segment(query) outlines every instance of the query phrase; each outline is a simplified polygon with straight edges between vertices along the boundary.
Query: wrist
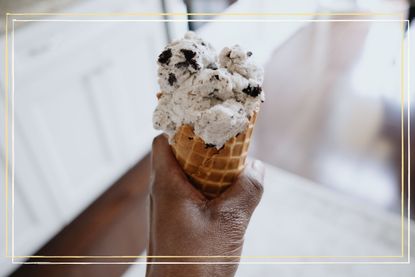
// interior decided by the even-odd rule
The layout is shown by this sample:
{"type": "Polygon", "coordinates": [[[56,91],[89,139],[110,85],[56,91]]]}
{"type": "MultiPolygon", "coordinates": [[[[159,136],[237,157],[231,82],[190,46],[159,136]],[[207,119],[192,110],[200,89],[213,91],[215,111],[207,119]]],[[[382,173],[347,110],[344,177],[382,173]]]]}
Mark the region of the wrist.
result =
{"type": "Polygon", "coordinates": [[[164,277],[175,276],[188,277],[186,276],[197,277],[213,276],[222,277],[232,277],[235,275],[237,268],[237,264],[147,264],[146,277],[164,277]]]}
{"type": "Polygon", "coordinates": [[[182,264],[147,264],[146,277],[160,277],[177,276],[181,276],[185,277],[190,276],[207,276],[202,267],[204,265],[182,264]]]}

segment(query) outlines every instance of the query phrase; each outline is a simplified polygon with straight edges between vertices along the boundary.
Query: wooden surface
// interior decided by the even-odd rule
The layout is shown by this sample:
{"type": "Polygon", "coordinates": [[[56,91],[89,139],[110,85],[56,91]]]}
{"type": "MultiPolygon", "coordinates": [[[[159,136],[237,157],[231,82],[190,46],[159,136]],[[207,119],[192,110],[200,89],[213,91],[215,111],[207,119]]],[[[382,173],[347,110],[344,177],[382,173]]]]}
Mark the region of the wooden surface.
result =
{"type": "MultiPolygon", "coordinates": [[[[135,256],[139,255],[145,250],[147,242],[147,201],[150,166],[150,156],[148,155],[137,164],[99,198],[85,211],[59,233],[47,244],[34,255],[61,256],[87,256],[120,255],[135,256]]],[[[12,276],[88,276],[119,276],[127,269],[128,265],[22,265],[12,276]]],[[[68,262],[81,261],[86,262],[90,261],[99,262],[105,262],[109,259],[66,259],[48,258],[42,259],[34,258],[28,260],[29,262],[40,261],[68,262]]],[[[110,261],[134,261],[135,259],[112,259],[110,261]]]]}

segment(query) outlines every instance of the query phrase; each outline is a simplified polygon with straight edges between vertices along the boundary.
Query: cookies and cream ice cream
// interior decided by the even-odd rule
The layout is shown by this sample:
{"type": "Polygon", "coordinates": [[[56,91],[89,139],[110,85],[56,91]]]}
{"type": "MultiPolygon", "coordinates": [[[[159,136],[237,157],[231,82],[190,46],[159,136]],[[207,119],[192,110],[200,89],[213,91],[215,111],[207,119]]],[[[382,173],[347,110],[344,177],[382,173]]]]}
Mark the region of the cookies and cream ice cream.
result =
{"type": "Polygon", "coordinates": [[[225,47],[218,55],[212,46],[192,32],[187,32],[183,38],[168,44],[158,58],[158,81],[161,89],[159,97],[158,105],[153,114],[153,124],[155,129],[161,130],[168,134],[170,143],[174,143],[174,136],[179,127],[185,124],[192,126],[196,135],[203,139],[206,144],[220,149],[227,141],[245,130],[253,113],[259,109],[260,102],[264,100],[264,94],[262,90],[263,70],[251,60],[252,52],[247,52],[237,45],[229,48],[225,47]]]}

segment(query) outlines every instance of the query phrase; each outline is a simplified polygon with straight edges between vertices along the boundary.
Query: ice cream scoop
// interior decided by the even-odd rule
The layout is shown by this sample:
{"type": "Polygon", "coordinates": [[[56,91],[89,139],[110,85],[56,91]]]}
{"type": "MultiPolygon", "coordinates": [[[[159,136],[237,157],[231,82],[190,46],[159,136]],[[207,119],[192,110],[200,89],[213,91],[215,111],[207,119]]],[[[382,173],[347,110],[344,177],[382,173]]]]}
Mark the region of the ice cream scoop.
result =
{"type": "Polygon", "coordinates": [[[226,47],[218,54],[210,44],[199,37],[193,32],[187,32],[183,38],[169,43],[158,57],[158,80],[160,87],[160,95],[158,104],[153,115],[153,124],[155,129],[161,130],[168,134],[170,143],[174,143],[175,136],[180,127],[184,125],[192,127],[194,134],[202,139],[206,145],[220,150],[225,143],[247,129],[251,118],[254,113],[258,111],[260,103],[264,100],[264,93],[262,89],[263,69],[252,61],[252,52],[243,50],[240,46],[226,47]]]}

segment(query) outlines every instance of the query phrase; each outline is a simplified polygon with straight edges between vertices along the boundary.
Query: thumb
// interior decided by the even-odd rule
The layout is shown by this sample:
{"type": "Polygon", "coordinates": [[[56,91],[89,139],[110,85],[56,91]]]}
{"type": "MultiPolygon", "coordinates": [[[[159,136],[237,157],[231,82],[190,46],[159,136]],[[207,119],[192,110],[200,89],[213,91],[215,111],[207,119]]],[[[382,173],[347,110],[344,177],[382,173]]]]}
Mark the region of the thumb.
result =
{"type": "Polygon", "coordinates": [[[199,200],[204,198],[200,192],[195,188],[192,185],[189,181],[186,175],[180,166],[175,157],[168,142],[166,135],[163,134],[158,136],[153,140],[152,151],[152,171],[151,175],[152,181],[152,196],[160,196],[164,195],[172,198],[171,200],[183,198],[187,198],[191,200],[199,200]]]}
{"type": "Polygon", "coordinates": [[[166,135],[165,134],[161,134],[154,138],[152,145],[152,154],[151,156],[152,172],[158,175],[168,174],[171,170],[175,174],[179,174],[180,170],[180,167],[175,158],[173,154],[166,135]]]}
{"type": "Polygon", "coordinates": [[[213,201],[218,201],[221,206],[226,206],[229,208],[237,208],[246,213],[250,216],[253,212],[257,206],[262,196],[263,192],[263,185],[265,170],[265,168],[262,162],[258,160],[253,160],[248,162],[242,174],[238,176],[234,183],[217,198],[213,201]]]}

